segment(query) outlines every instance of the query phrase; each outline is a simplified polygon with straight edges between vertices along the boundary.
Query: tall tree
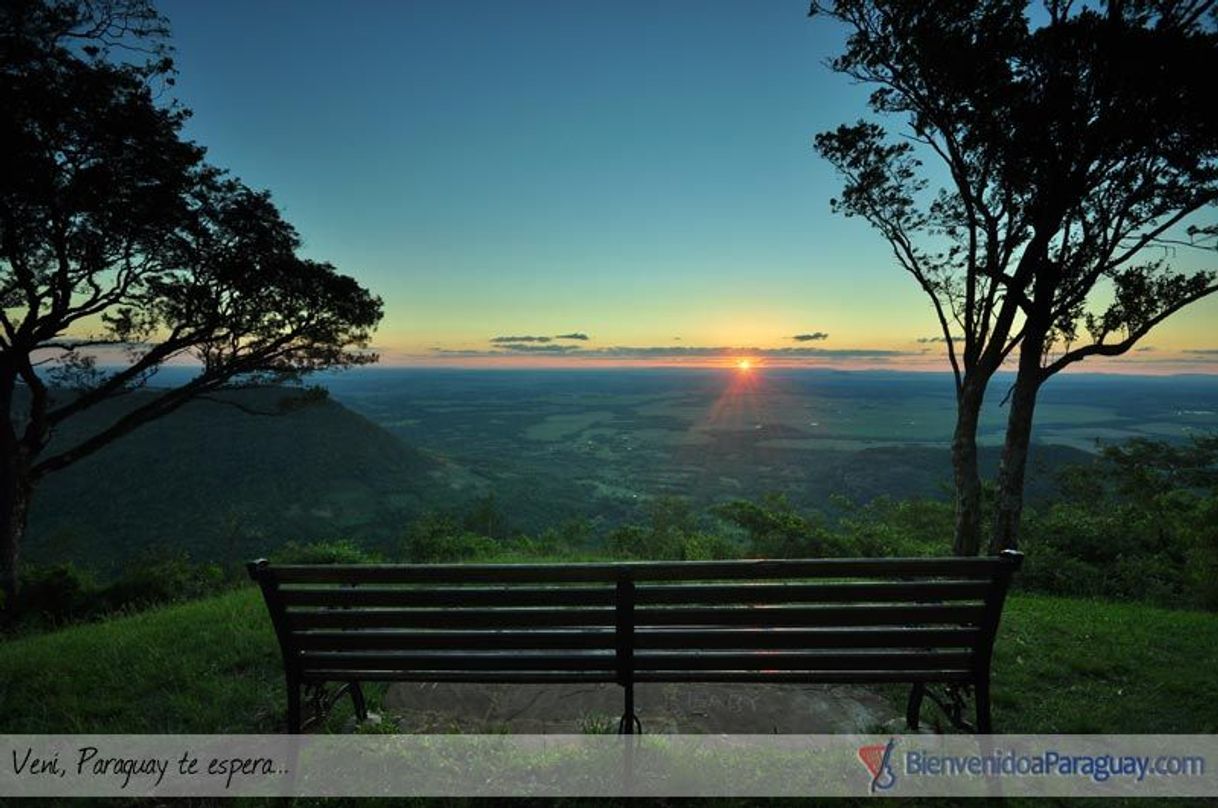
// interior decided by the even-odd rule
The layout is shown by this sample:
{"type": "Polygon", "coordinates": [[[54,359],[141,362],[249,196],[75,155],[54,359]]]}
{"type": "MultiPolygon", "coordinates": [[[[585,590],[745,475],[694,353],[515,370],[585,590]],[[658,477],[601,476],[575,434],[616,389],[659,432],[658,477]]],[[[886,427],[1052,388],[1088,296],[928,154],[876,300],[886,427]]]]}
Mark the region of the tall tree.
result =
{"type": "Polygon", "coordinates": [[[181,138],[186,109],[157,99],[173,81],[165,22],[145,0],[13,0],[0,7],[0,340],[0,573],[7,610],[16,603],[21,542],[37,481],[192,400],[225,387],[293,383],[314,370],[376,361],[365,349],[381,314],[381,301],[331,265],[299,257],[299,236],[280,216],[267,193],[255,191],[204,162],[202,148],[181,138]],[[56,431],[67,419],[147,384],[165,363],[192,359],[198,373],[181,385],[157,389],[96,433],[74,445],[49,447],[56,431]]]}
{"type": "Polygon", "coordinates": [[[1034,10],[1026,0],[947,0],[940,2],[846,0],[812,4],[811,14],[826,14],[847,26],[846,50],[830,63],[833,69],[874,87],[868,105],[879,115],[902,118],[904,139],[895,143],[879,123],[863,121],[817,135],[816,148],[846,179],[835,210],[867,219],[888,241],[900,266],[912,275],[932,301],[957,386],[957,420],[953,443],[957,513],[954,550],[962,555],[979,552],[982,537],[976,439],[977,420],[989,383],[1010,356],[1019,357],[999,480],[999,503],[990,548],[1012,547],[1015,542],[1035,398],[1045,378],[1086,356],[1123,354],[1162,319],[1217,289],[1213,272],[1178,270],[1176,261],[1146,252],[1218,199],[1218,130],[1209,82],[1217,69],[1212,2],[1111,2],[1098,9],[1051,1],[1034,10]],[[1076,344],[1083,329],[1091,340],[1076,344]]]}

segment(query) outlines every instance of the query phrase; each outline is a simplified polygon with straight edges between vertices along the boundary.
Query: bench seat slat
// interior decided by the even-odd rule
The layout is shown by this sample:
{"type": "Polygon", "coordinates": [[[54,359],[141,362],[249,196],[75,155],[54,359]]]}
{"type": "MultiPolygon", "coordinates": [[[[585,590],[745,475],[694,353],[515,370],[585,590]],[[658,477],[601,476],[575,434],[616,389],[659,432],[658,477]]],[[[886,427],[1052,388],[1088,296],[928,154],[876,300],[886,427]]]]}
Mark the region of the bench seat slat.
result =
{"type": "Polygon", "coordinates": [[[997,571],[1000,561],[991,557],[763,560],[546,564],[324,565],[272,565],[266,571],[278,583],[396,583],[400,584],[491,583],[615,582],[619,580],[652,581],[877,577],[882,578],[940,577],[989,579],[997,571]]]}
{"type": "Polygon", "coordinates": [[[301,674],[302,680],[316,682],[371,681],[404,681],[482,683],[492,684],[505,683],[540,684],[547,683],[613,683],[617,681],[615,675],[605,672],[499,671],[480,672],[460,671],[393,671],[366,669],[331,669],[313,669],[301,674]]]}
{"type": "MultiPolygon", "coordinates": [[[[970,670],[973,656],[967,652],[794,653],[790,652],[705,653],[687,652],[683,653],[639,653],[634,658],[635,670],[694,671],[780,670],[805,671],[879,671],[970,670]]],[[[298,657],[303,670],[324,669],[341,669],[479,671],[560,671],[615,670],[615,657],[608,653],[585,652],[561,655],[506,653],[375,653],[307,652],[298,657]]]]}
{"type": "Polygon", "coordinates": [[[634,678],[635,682],[702,683],[792,683],[849,684],[935,682],[969,682],[972,674],[966,671],[942,670],[938,671],[812,671],[804,672],[782,671],[639,671],[634,678]]]}
{"type": "Polygon", "coordinates": [[[634,656],[634,664],[637,671],[659,670],[674,671],[794,670],[801,671],[834,671],[841,670],[864,671],[971,670],[973,655],[968,652],[903,652],[839,653],[761,652],[740,653],[639,653],[634,656]]]}

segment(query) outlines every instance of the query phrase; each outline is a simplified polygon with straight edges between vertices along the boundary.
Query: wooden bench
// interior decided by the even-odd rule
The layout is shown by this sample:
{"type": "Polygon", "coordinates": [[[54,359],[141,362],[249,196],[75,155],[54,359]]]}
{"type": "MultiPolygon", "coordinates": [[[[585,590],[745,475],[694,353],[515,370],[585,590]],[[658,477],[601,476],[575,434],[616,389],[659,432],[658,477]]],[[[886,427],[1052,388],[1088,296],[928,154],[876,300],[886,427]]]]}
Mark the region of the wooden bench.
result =
{"type": "Polygon", "coordinates": [[[990,733],[990,674],[992,650],[1009,581],[1023,559],[1016,551],[996,557],[958,558],[777,560],[512,565],[278,565],[260,559],[247,567],[262,589],[282,652],[287,685],[289,732],[301,732],[303,703],[320,716],[343,692],[351,695],[358,718],[367,717],[360,682],[386,680],[503,683],[607,682],[623,686],[625,706],[618,730],[629,734],[641,728],[633,707],[636,682],[909,683],[908,728],[917,729],[923,697],[930,696],[958,728],[990,733]],[[976,725],[967,722],[965,701],[970,689],[976,705],[976,725]]]}

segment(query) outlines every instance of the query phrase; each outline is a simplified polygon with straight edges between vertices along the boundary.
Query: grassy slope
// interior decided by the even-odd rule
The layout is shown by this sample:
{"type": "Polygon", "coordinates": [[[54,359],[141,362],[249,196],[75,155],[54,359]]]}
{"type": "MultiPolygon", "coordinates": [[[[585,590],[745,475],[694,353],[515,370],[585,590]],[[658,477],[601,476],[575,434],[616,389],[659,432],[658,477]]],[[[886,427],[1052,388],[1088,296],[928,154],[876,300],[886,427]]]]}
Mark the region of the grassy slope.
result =
{"type": "Polygon", "coordinates": [[[0,708],[6,732],[139,733],[237,733],[274,728],[284,702],[279,653],[258,591],[248,587],[222,596],[6,642],[0,648],[0,708]]]}
{"type": "MultiPolygon", "coordinates": [[[[3,732],[196,732],[205,733],[275,731],[281,728],[284,701],[279,654],[258,592],[249,588],[215,598],[0,644],[0,713],[3,732]]],[[[1218,624],[1217,615],[1018,594],[1010,602],[998,642],[994,684],[996,725],[1002,732],[1218,733],[1218,624]]]]}

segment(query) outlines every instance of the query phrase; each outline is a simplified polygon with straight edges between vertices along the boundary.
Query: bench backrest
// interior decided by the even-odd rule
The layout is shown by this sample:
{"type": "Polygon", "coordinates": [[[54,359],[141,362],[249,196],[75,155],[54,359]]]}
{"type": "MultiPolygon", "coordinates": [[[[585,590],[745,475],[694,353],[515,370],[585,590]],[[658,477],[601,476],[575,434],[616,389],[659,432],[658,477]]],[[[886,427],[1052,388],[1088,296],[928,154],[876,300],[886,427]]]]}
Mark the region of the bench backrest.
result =
{"type": "Polygon", "coordinates": [[[1022,557],[1010,551],[998,557],[960,558],[779,560],[578,564],[442,565],[278,565],[260,561],[249,564],[250,574],[261,586],[288,666],[302,679],[470,681],[814,681],[847,682],[968,680],[987,669],[1008,584],[1022,557]]]}

